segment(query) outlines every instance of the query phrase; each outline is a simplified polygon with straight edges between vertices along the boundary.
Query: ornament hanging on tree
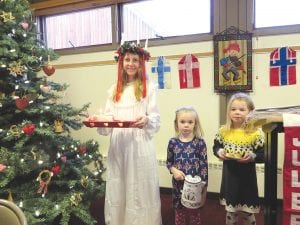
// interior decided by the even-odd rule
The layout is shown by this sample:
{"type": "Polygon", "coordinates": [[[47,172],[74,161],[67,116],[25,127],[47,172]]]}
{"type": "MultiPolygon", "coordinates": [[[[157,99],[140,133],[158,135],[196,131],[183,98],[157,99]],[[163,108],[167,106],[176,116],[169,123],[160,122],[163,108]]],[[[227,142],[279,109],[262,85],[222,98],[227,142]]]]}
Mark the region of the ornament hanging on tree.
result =
{"type": "Polygon", "coordinates": [[[82,154],[86,153],[87,149],[87,147],[85,146],[80,146],[79,149],[79,153],[82,154]]]}
{"type": "Polygon", "coordinates": [[[48,186],[51,180],[52,174],[49,170],[44,170],[40,172],[38,177],[37,179],[39,183],[39,188],[37,192],[38,193],[46,194],[48,191],[48,186]]]}
{"type": "Polygon", "coordinates": [[[89,176],[82,176],[80,180],[81,185],[85,188],[86,188],[89,182],[88,177],[89,176]]]}
{"type": "Polygon", "coordinates": [[[32,151],[30,151],[34,160],[38,159],[37,158],[37,155],[35,146],[30,150],[32,151]]]}
{"type": "Polygon", "coordinates": [[[29,26],[28,22],[24,20],[24,22],[23,20],[20,24],[21,26],[24,30],[28,30],[27,29],[29,26]]]}
{"type": "Polygon", "coordinates": [[[63,128],[64,122],[65,121],[59,120],[55,120],[54,123],[54,129],[56,133],[61,133],[65,130],[63,128]]]}
{"type": "Polygon", "coordinates": [[[9,190],[7,200],[11,202],[15,202],[13,200],[12,192],[10,191],[9,190]]]}
{"type": "Polygon", "coordinates": [[[52,168],[51,170],[54,175],[57,175],[60,171],[61,170],[59,165],[55,164],[52,168]]]}
{"type": "Polygon", "coordinates": [[[51,90],[51,86],[46,83],[47,84],[44,84],[40,85],[40,88],[42,92],[47,93],[51,90]]]}
{"type": "Polygon", "coordinates": [[[23,67],[19,61],[18,63],[8,68],[8,69],[10,73],[10,74],[16,77],[19,75],[20,76],[22,76],[23,72],[27,71],[26,70],[24,67],[24,65],[23,67]]]}
{"type": "Polygon", "coordinates": [[[29,105],[29,99],[28,101],[27,97],[23,96],[22,98],[19,98],[15,100],[16,107],[21,110],[22,110],[28,107],[29,105]]]}
{"type": "Polygon", "coordinates": [[[4,10],[0,16],[2,19],[3,17],[3,21],[4,23],[8,22],[12,22],[12,21],[16,19],[14,18],[16,17],[12,16],[12,12],[4,12],[4,10]]]}
{"type": "Polygon", "coordinates": [[[50,57],[48,54],[48,61],[46,65],[44,67],[43,65],[43,69],[44,73],[48,76],[52,76],[50,75],[54,74],[55,70],[54,66],[50,63],[50,57]]]}
{"type": "Polygon", "coordinates": [[[35,128],[35,124],[29,124],[25,125],[22,129],[23,132],[28,135],[32,135],[34,133],[36,126],[35,128]]]}
{"type": "MultiPolygon", "coordinates": [[[[39,72],[41,69],[42,62],[40,58],[36,57],[33,57],[33,60],[32,60],[26,64],[27,67],[34,72],[39,72]]],[[[34,50],[32,50],[32,56],[36,55],[35,54],[34,50]]]]}
{"type": "Polygon", "coordinates": [[[8,135],[11,135],[15,137],[19,137],[21,133],[21,132],[18,126],[16,125],[12,125],[9,130],[8,133],[8,135]]]}
{"type": "Polygon", "coordinates": [[[71,205],[76,206],[80,205],[79,204],[82,200],[82,193],[78,192],[79,193],[74,193],[70,198],[71,205]]]}
{"type": "Polygon", "coordinates": [[[4,172],[7,167],[6,165],[2,164],[0,164],[0,172],[4,172]]]}

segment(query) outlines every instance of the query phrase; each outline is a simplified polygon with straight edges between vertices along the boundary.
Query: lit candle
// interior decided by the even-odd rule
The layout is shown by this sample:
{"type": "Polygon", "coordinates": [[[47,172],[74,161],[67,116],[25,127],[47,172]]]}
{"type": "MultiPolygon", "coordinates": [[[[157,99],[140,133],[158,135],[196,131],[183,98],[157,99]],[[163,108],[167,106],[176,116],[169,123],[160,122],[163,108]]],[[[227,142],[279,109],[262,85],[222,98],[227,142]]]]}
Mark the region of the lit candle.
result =
{"type": "Polygon", "coordinates": [[[140,43],[139,37],[140,35],[140,31],[139,26],[138,24],[137,31],[137,45],[141,44],[140,43]]]}
{"type": "Polygon", "coordinates": [[[144,49],[147,50],[148,44],[148,39],[146,39],[145,44],[145,45],[144,49]]]}
{"type": "Polygon", "coordinates": [[[123,45],[124,43],[124,33],[122,33],[121,36],[121,40],[120,45],[123,45]]]}

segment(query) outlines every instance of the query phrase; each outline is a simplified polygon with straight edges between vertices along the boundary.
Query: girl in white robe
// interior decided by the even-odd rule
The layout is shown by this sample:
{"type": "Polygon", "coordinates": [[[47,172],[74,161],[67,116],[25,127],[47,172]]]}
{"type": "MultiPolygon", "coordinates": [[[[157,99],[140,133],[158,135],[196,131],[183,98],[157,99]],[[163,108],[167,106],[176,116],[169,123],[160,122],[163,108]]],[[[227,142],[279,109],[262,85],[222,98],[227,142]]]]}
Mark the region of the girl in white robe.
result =
{"type": "Polygon", "coordinates": [[[105,221],[107,225],[161,225],[161,206],[159,188],[159,180],[156,155],[154,145],[152,141],[153,135],[159,130],[160,124],[160,116],[157,101],[157,87],[151,82],[146,83],[145,66],[145,61],[150,57],[149,53],[140,47],[130,43],[126,42],[119,48],[117,60],[119,64],[118,82],[111,87],[108,92],[108,97],[104,112],[105,118],[109,117],[114,121],[131,121],[130,127],[106,128],[97,128],[98,133],[102,135],[110,135],[110,144],[108,152],[106,178],[105,209],[105,221]]]}

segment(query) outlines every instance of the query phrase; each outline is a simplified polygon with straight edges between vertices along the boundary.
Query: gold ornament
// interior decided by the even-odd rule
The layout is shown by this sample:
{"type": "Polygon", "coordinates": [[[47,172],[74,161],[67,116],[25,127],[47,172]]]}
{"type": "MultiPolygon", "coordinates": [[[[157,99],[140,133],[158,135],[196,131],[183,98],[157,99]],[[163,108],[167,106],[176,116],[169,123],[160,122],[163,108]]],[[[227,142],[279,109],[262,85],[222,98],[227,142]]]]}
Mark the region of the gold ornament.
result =
{"type": "Polygon", "coordinates": [[[37,159],[37,153],[35,151],[35,147],[33,147],[30,152],[32,153],[34,161],[35,160],[37,159]]]}
{"type": "Polygon", "coordinates": [[[8,12],[2,12],[2,15],[1,13],[0,17],[3,18],[3,22],[8,22],[8,21],[12,22],[15,18],[16,17],[12,16],[12,12],[6,13],[8,12]]]}
{"type": "Polygon", "coordinates": [[[18,76],[16,75],[22,76],[22,74],[25,70],[23,66],[18,62],[17,64],[8,68],[8,69],[13,76],[18,76]]]}
{"type": "Polygon", "coordinates": [[[84,193],[74,193],[70,198],[71,205],[75,206],[79,206],[78,205],[82,200],[82,194],[84,193]]]}
{"type": "Polygon", "coordinates": [[[54,128],[56,133],[61,133],[65,130],[63,128],[64,122],[65,121],[59,120],[55,120],[54,123],[54,128]]]}
{"type": "Polygon", "coordinates": [[[80,181],[81,185],[85,188],[87,187],[89,181],[88,180],[88,176],[82,176],[80,181]]]}
{"type": "Polygon", "coordinates": [[[11,202],[13,202],[13,199],[11,191],[9,191],[7,200],[11,202]]]}
{"type": "Polygon", "coordinates": [[[39,174],[38,178],[37,179],[39,183],[39,185],[40,185],[38,190],[37,193],[41,193],[46,194],[48,190],[48,186],[51,180],[52,174],[49,170],[42,170],[39,174]]]}
{"type": "Polygon", "coordinates": [[[12,125],[10,128],[8,133],[13,136],[15,137],[19,137],[21,133],[21,132],[18,126],[16,125],[12,125]]]}

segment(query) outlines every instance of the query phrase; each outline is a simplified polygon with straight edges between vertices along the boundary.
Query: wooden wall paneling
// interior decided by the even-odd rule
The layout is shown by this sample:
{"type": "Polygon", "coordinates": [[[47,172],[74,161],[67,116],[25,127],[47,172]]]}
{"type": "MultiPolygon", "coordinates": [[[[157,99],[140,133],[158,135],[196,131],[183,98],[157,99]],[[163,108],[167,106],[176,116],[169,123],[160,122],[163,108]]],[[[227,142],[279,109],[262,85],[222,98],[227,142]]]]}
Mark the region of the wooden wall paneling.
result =
{"type": "Polygon", "coordinates": [[[227,106],[227,95],[225,94],[219,94],[219,107],[220,105],[219,110],[219,124],[220,126],[225,124],[226,123],[226,119],[227,115],[226,116],[227,106]]]}
{"type": "Polygon", "coordinates": [[[212,31],[214,35],[220,31],[219,27],[220,29],[220,0],[213,0],[212,2],[213,6],[212,4],[213,9],[212,13],[213,13],[211,18],[213,23],[212,31]]]}
{"type": "Polygon", "coordinates": [[[50,15],[54,14],[63,13],[79,10],[93,8],[104,6],[113,5],[117,3],[132,2],[135,0],[62,0],[47,0],[49,1],[45,1],[31,4],[31,7],[34,12],[36,16],[46,15],[50,15]]]}
{"type": "Polygon", "coordinates": [[[247,20],[246,29],[248,32],[252,32],[254,27],[254,4],[254,0],[247,0],[247,9],[246,13],[247,12],[246,16],[247,20]],[[251,16],[252,14],[253,16],[251,16]]]}
{"type": "Polygon", "coordinates": [[[246,31],[247,29],[247,0],[242,0],[238,1],[238,25],[237,27],[241,30],[246,31]]]}
{"type": "Polygon", "coordinates": [[[218,14],[220,19],[219,20],[219,27],[216,33],[220,33],[221,32],[227,28],[227,1],[229,0],[219,0],[219,14],[218,14]]]}
{"type": "Polygon", "coordinates": [[[226,28],[228,28],[232,26],[237,27],[238,27],[239,23],[238,24],[239,16],[239,9],[238,4],[239,6],[239,0],[227,0],[227,9],[226,7],[227,13],[227,21],[226,28]]]}
{"type": "Polygon", "coordinates": [[[47,8],[60,6],[70,4],[74,4],[80,2],[89,1],[87,0],[43,0],[45,1],[40,1],[36,3],[32,3],[31,6],[36,9],[39,10],[37,9],[42,9],[47,8]]]}

